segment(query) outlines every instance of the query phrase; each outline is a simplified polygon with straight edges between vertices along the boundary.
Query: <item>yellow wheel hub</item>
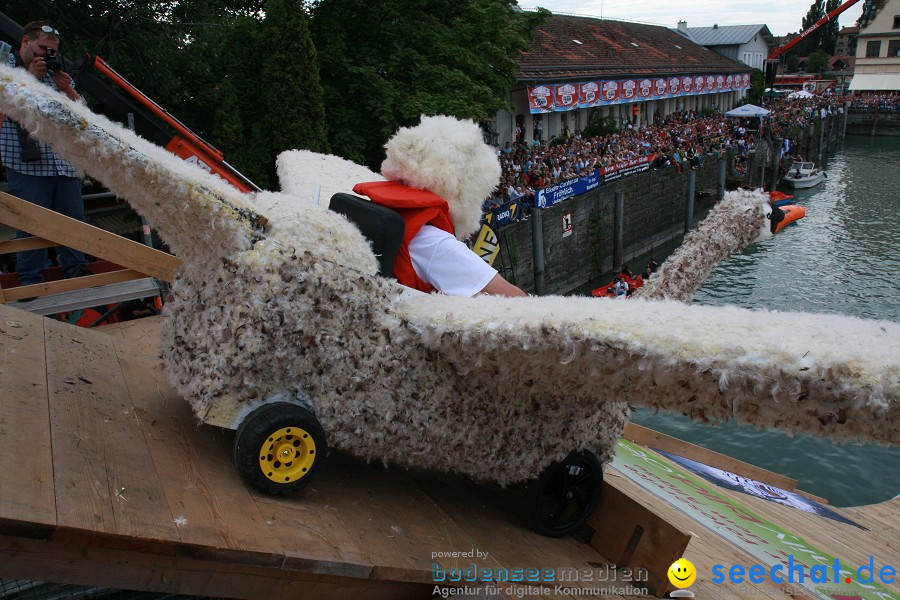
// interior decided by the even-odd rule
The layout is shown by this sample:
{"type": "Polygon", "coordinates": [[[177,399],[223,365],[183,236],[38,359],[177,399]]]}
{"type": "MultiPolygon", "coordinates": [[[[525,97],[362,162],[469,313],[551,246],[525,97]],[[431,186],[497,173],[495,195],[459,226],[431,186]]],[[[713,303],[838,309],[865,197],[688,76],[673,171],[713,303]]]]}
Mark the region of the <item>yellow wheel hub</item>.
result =
{"type": "Polygon", "coordinates": [[[259,454],[259,465],[266,477],[274,482],[284,484],[291,483],[300,479],[308,473],[316,459],[316,447],[312,436],[304,429],[297,427],[285,427],[274,432],[264,441],[259,454]]]}

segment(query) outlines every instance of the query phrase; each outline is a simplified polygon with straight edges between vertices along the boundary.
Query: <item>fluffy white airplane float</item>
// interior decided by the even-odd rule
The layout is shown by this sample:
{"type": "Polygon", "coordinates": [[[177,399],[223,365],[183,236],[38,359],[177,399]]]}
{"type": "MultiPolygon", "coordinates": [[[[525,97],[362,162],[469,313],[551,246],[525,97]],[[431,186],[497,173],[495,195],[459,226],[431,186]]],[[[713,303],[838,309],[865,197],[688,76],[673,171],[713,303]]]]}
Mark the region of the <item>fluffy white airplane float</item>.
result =
{"type": "MultiPolygon", "coordinates": [[[[309,200],[315,181],[323,184],[325,195],[382,177],[337,157],[292,150],[279,157],[281,191],[247,195],[48,88],[22,71],[1,67],[0,109],[145,215],[183,262],[165,310],[162,349],[170,380],[204,423],[238,430],[234,446],[237,469],[250,484],[272,493],[287,493],[305,485],[318,467],[326,443],[350,454],[395,465],[455,472],[502,484],[530,480],[554,464],[534,500],[532,522],[544,534],[563,535],[593,508],[603,473],[634,405],[681,413],[706,423],[730,420],[842,440],[868,440],[890,445],[899,443],[900,325],[831,314],[787,313],[685,304],[719,260],[765,234],[768,228],[766,199],[761,193],[730,193],[641,292],[646,298],[627,301],[566,297],[464,298],[412,293],[378,273],[376,258],[361,232],[342,216],[309,200]],[[576,491],[575,506],[562,506],[576,491]]],[[[479,223],[468,216],[498,183],[499,165],[474,124],[437,116],[400,132],[388,143],[384,173],[411,186],[429,190],[448,200],[459,237],[467,236],[479,223]]]]}

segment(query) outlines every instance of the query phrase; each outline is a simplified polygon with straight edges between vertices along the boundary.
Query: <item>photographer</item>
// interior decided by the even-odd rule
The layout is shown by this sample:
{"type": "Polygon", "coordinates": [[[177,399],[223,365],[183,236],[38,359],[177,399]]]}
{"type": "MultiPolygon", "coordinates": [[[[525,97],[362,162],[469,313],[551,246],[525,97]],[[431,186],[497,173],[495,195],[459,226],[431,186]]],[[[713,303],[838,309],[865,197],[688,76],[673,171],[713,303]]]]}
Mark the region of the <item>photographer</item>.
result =
{"type": "MultiPolygon", "coordinates": [[[[57,156],[49,146],[34,139],[14,121],[4,117],[0,134],[0,153],[6,169],[10,194],[80,221],[84,219],[84,207],[81,193],[82,179],[71,164],[57,156]]],[[[32,21],[25,26],[19,50],[8,55],[9,66],[26,69],[34,77],[72,100],[80,100],[70,75],[63,70],[61,58],[58,53],[60,33],[45,21],[32,21]]],[[[47,262],[47,250],[42,249],[17,253],[17,270],[21,286],[43,282],[42,271],[47,262]]],[[[87,270],[85,256],[79,251],[64,246],[57,249],[60,264],[66,278],[90,274],[87,270]]],[[[27,233],[19,231],[16,237],[30,237],[27,233]]]]}

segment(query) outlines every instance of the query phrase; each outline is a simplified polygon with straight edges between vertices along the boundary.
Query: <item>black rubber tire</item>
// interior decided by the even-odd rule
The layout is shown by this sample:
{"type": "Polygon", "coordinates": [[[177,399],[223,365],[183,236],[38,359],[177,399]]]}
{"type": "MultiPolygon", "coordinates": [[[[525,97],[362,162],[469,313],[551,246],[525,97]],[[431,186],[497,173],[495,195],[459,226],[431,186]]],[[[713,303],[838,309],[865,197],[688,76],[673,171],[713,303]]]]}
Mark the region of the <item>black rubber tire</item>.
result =
{"type": "Polygon", "coordinates": [[[235,466],[242,479],[248,484],[260,491],[272,495],[288,495],[298,491],[310,483],[319,471],[327,453],[326,436],[318,420],[311,411],[299,405],[287,402],[277,402],[264,405],[251,412],[243,421],[236,433],[233,450],[235,466]],[[280,483],[269,478],[262,468],[260,462],[260,453],[267,442],[272,442],[271,435],[285,427],[301,429],[301,434],[311,437],[315,447],[309,454],[314,454],[311,465],[299,478],[286,483],[280,483]]]}
{"type": "Polygon", "coordinates": [[[577,530],[595,509],[602,493],[603,479],[602,464],[596,455],[588,449],[571,453],[561,462],[550,465],[538,478],[529,484],[527,498],[527,515],[530,527],[539,534],[550,537],[563,537],[577,530]]]}

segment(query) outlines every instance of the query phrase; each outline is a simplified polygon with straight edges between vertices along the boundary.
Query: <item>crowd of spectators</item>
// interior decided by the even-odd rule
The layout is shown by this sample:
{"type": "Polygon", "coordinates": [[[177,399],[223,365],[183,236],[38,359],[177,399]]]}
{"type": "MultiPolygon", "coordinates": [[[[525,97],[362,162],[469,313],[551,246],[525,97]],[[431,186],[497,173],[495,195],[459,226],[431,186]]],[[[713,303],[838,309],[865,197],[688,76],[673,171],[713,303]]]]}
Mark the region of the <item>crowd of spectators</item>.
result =
{"type": "Polygon", "coordinates": [[[900,95],[895,92],[862,92],[854,95],[851,104],[851,108],[876,108],[881,111],[887,111],[900,110],[900,95]]]}
{"type": "MultiPolygon", "coordinates": [[[[761,126],[770,127],[774,138],[787,140],[782,150],[794,155],[797,130],[819,117],[840,112],[847,98],[834,95],[800,99],[763,99],[763,105],[773,112],[763,125],[758,119],[730,119],[714,109],[699,111],[680,111],[666,116],[656,115],[652,124],[636,125],[628,122],[622,130],[606,135],[587,138],[578,131],[571,133],[565,130],[562,136],[551,141],[543,139],[535,129],[532,140],[524,140],[520,134],[517,143],[507,142],[497,150],[502,169],[501,185],[484,203],[485,212],[519,201],[531,207],[536,191],[576,178],[589,175],[592,171],[642,156],[656,155],[652,168],[671,168],[680,173],[688,169],[698,169],[706,156],[727,154],[734,155],[734,167],[739,174],[745,173],[749,154],[755,147],[761,126]]],[[[496,134],[490,124],[485,121],[485,137],[496,144],[496,134]]]]}

